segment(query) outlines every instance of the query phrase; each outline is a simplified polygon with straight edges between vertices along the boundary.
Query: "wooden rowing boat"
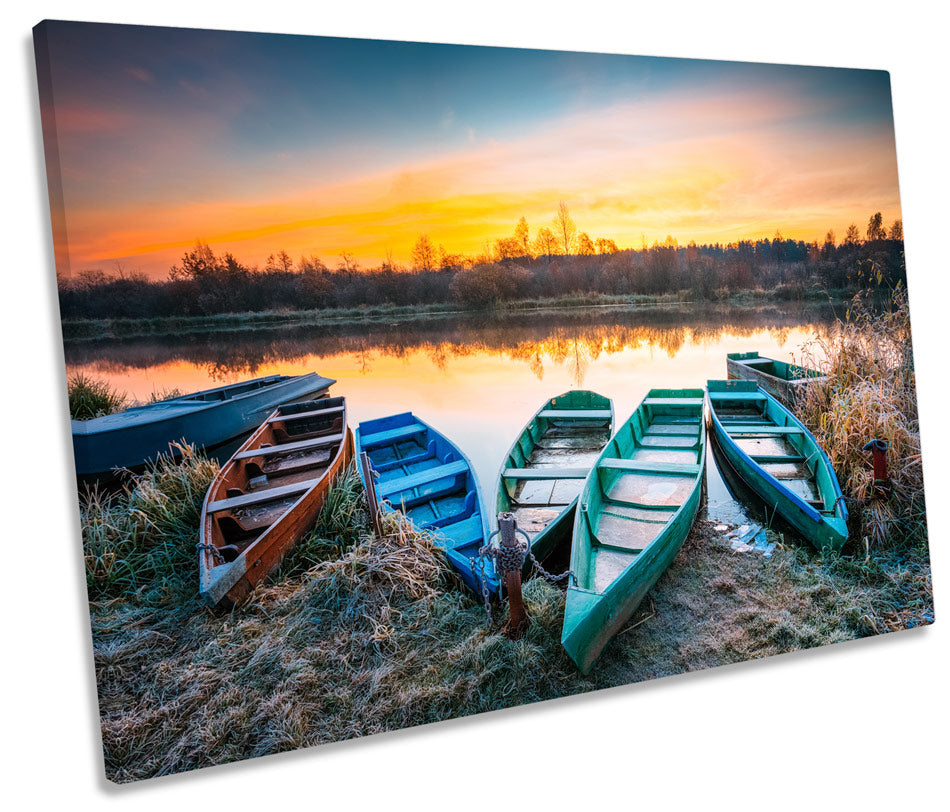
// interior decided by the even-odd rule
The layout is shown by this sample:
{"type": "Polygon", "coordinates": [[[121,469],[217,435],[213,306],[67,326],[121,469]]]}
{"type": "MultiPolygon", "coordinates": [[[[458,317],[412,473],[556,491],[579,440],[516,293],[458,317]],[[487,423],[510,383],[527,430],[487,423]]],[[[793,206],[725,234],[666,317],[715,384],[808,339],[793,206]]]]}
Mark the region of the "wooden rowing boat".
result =
{"type": "Polygon", "coordinates": [[[385,510],[400,510],[418,528],[431,531],[449,561],[469,588],[480,595],[483,582],[491,592],[497,592],[499,585],[492,559],[479,559],[484,567],[484,578],[478,559],[478,551],[485,543],[489,533],[480,487],[474,469],[465,454],[446,437],[410,412],[360,422],[355,435],[356,455],[367,452],[376,478],[377,497],[385,510]]]}
{"type": "Polygon", "coordinates": [[[492,526],[496,526],[498,513],[511,512],[519,529],[530,537],[532,554],[542,561],[562,545],[569,545],[577,499],[592,465],[612,435],[614,414],[612,400],[590,391],[576,390],[546,400],[515,439],[498,474],[495,509],[491,518],[492,526]]]}
{"type": "Polygon", "coordinates": [[[128,409],[121,412],[85,421],[72,420],[72,435],[77,475],[84,479],[110,479],[113,469],[137,469],[161,453],[174,453],[168,444],[181,440],[212,451],[254,430],[278,405],[325,396],[327,389],[336,381],[311,373],[297,376],[274,375],[227,385],[128,409]]]}
{"type": "Polygon", "coordinates": [[[344,471],[353,454],[353,433],[347,428],[345,399],[336,397],[279,406],[223,466],[209,488],[202,509],[198,550],[200,594],[210,606],[229,606],[239,602],[278,565],[284,555],[314,523],[332,481],[344,471]]]}
{"type": "Polygon", "coordinates": [[[762,356],[757,352],[727,354],[727,378],[732,379],[755,381],[762,389],[790,406],[794,405],[796,399],[804,396],[805,388],[811,383],[827,381],[827,377],[815,370],[762,356]]]}
{"type": "Polygon", "coordinates": [[[571,567],[578,581],[567,590],[561,643],[583,673],[587,673],[607,642],[624,626],[645,595],[674,559],[693,523],[700,502],[706,450],[703,391],[699,389],[651,390],[628,420],[619,429],[598,458],[586,480],[579,499],[572,538],[571,567]]]}
{"type": "Polygon", "coordinates": [[[840,550],[848,538],[847,520],[848,514],[837,478],[828,458],[811,433],[787,408],[751,381],[708,381],[707,386],[711,427],[725,458],[739,476],[763,501],[769,510],[779,514],[818,549],[840,550]]]}

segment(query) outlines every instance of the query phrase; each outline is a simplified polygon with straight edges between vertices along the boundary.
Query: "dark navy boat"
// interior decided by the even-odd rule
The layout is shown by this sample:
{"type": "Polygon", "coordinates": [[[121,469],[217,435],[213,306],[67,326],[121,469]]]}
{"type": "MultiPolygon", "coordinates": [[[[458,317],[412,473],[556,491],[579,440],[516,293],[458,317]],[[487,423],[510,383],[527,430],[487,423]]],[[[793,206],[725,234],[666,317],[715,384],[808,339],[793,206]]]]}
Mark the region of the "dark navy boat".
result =
{"type": "Polygon", "coordinates": [[[256,429],[278,406],[325,395],[327,389],[336,381],[311,373],[297,376],[273,375],[193,393],[85,421],[72,420],[72,434],[77,475],[83,479],[107,479],[112,477],[114,469],[135,469],[154,459],[158,453],[175,453],[168,444],[183,440],[210,451],[225,445],[256,429]]]}

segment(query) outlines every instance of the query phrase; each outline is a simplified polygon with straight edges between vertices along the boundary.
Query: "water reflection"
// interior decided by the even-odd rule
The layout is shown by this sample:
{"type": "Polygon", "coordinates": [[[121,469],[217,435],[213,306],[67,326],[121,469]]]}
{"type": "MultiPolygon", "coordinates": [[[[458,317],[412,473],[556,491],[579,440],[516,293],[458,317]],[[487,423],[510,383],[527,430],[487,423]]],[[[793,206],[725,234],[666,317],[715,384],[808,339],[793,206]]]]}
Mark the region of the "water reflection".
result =
{"type": "Polygon", "coordinates": [[[826,328],[835,315],[830,308],[674,308],[641,311],[593,310],[521,314],[506,318],[439,318],[387,324],[342,325],[114,341],[72,343],[65,346],[69,373],[80,371],[104,380],[142,401],[152,393],[176,389],[186,392],[262,374],[297,374],[313,370],[338,380],[332,392],[346,396],[352,421],[403,411],[412,411],[454,439],[471,458],[487,495],[493,488],[498,466],[517,433],[546,398],[574,388],[589,388],[613,398],[618,425],[628,417],[650,388],[702,387],[707,379],[725,377],[725,353],[756,350],[783,360],[793,360],[804,344],[826,328]]]}

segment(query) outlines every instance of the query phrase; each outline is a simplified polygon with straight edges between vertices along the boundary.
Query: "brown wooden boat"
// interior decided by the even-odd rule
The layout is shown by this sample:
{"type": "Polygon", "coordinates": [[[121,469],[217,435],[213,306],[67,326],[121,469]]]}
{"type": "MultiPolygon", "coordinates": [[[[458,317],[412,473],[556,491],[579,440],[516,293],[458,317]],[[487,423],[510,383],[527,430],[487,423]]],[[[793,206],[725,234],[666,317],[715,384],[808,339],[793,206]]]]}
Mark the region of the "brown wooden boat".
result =
{"type": "Polygon", "coordinates": [[[231,606],[239,602],[278,565],[284,555],[314,523],[332,481],[353,457],[353,436],[347,427],[345,399],[336,397],[279,406],[223,466],[208,490],[202,509],[198,549],[200,594],[210,606],[231,606]]]}

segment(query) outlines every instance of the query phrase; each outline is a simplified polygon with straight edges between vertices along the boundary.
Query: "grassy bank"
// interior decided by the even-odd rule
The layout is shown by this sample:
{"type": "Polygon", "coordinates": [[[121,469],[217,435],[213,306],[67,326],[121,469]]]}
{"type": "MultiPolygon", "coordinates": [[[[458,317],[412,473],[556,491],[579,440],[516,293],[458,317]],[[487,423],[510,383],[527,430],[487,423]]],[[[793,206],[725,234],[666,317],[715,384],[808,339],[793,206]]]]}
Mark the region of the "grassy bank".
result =
{"type": "MultiPolygon", "coordinates": [[[[673,294],[645,295],[572,294],[554,298],[530,299],[502,302],[489,309],[465,309],[454,303],[398,306],[387,305],[316,310],[291,310],[239,313],[173,318],[114,319],[90,320],[63,320],[62,325],[65,341],[77,341],[171,335],[196,334],[312,325],[327,326],[336,323],[375,323],[388,320],[403,322],[450,315],[499,314],[598,307],[635,308],[696,303],[688,290],[673,294]]],[[[829,292],[805,288],[781,295],[759,289],[731,293],[727,290],[717,292],[711,303],[760,304],[770,301],[807,300],[812,301],[828,301],[829,292]]]]}
{"type": "Polygon", "coordinates": [[[202,484],[213,474],[214,464],[191,453],[180,467],[162,462],[104,505],[84,500],[83,527],[106,773],[114,782],[130,781],[795,650],[916,626],[933,620],[929,570],[888,549],[867,556],[823,558],[810,549],[780,545],[770,559],[734,552],[723,534],[698,521],[680,553],[628,626],[610,643],[589,678],[580,676],[559,644],[564,595],[557,588],[533,578],[524,590],[532,622],[525,639],[514,643],[486,624],[482,606],[461,592],[430,537],[388,516],[383,540],[370,537],[360,483],[352,470],[336,484],[315,528],[285,561],[277,578],[257,589],[245,605],[222,617],[211,614],[197,601],[194,550],[202,484]],[[123,562],[107,575],[97,561],[123,562]]]}
{"type": "Polygon", "coordinates": [[[820,368],[828,377],[827,382],[809,384],[805,398],[798,406],[799,416],[811,429],[836,469],[843,491],[860,512],[863,519],[862,535],[875,547],[897,547],[919,555],[926,555],[927,533],[919,422],[908,302],[904,289],[897,289],[884,309],[873,307],[862,297],[855,297],[840,320],[827,333],[805,349],[803,364],[820,368]],[[883,492],[875,489],[869,454],[862,448],[872,438],[888,442],[889,488],[883,492]]]}

